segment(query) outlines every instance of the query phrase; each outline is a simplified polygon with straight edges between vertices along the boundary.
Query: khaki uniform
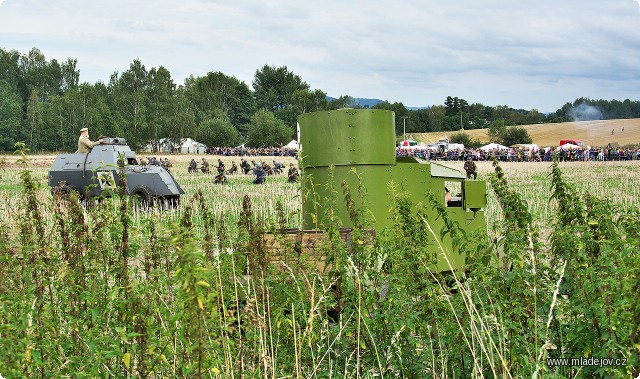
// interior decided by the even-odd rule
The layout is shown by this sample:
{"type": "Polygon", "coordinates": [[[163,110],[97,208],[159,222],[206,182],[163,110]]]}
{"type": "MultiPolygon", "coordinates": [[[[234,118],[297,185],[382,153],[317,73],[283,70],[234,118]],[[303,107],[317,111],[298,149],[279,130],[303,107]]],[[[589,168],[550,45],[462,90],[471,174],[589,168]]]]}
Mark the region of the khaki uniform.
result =
{"type": "Polygon", "coordinates": [[[292,183],[297,181],[298,177],[299,177],[299,173],[296,167],[291,166],[288,171],[288,182],[292,183]]]}
{"type": "Polygon", "coordinates": [[[463,168],[466,172],[467,179],[470,179],[472,175],[475,181],[477,177],[477,168],[474,162],[470,160],[467,160],[464,164],[463,168]]]}
{"type": "Polygon", "coordinates": [[[101,143],[99,141],[95,142],[91,141],[88,137],[84,136],[80,136],[78,140],[78,149],[75,153],[89,153],[93,147],[99,144],[101,143]]]}

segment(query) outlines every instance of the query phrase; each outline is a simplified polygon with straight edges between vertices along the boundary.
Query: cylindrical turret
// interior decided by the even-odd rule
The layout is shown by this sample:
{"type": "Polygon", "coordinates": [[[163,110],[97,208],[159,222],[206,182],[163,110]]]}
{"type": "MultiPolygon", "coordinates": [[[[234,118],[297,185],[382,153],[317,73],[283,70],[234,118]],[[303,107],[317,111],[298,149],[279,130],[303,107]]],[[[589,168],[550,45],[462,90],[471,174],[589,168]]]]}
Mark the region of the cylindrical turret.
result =
{"type": "MultiPolygon", "coordinates": [[[[339,110],[315,112],[301,115],[298,119],[300,130],[301,164],[303,171],[303,225],[305,229],[316,229],[326,223],[323,204],[332,196],[334,189],[340,191],[341,183],[346,181],[349,187],[355,189],[359,183],[369,190],[369,194],[375,193],[378,189],[386,187],[386,181],[389,176],[387,169],[396,165],[395,140],[395,123],[394,112],[385,110],[363,109],[343,109],[339,110]]],[[[337,199],[337,206],[333,209],[341,220],[341,226],[351,227],[347,209],[342,202],[337,199]]],[[[377,194],[370,198],[378,203],[368,209],[378,216],[386,212],[386,201],[377,194]]]]}
{"type": "Polygon", "coordinates": [[[381,165],[395,165],[395,123],[394,112],[385,110],[359,109],[342,109],[335,111],[322,111],[304,114],[299,117],[300,133],[300,144],[303,151],[302,168],[370,164],[381,165]]]}

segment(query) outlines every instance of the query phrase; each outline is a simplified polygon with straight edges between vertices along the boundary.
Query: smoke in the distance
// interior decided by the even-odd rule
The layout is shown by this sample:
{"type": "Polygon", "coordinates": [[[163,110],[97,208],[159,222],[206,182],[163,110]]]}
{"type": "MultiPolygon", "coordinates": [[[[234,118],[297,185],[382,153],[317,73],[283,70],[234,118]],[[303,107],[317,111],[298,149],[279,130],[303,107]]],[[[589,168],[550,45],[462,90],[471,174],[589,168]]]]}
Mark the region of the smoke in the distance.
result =
{"type": "Polygon", "coordinates": [[[584,103],[580,103],[579,105],[573,107],[569,110],[568,115],[573,118],[573,121],[581,121],[602,120],[602,112],[595,107],[584,103]]]}

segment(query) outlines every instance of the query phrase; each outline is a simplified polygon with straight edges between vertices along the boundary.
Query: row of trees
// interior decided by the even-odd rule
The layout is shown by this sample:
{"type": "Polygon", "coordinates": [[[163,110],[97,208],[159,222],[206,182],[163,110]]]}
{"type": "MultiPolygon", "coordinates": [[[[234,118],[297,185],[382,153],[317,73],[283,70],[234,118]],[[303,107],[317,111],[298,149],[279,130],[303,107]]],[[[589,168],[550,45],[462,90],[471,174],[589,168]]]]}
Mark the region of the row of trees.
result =
{"type": "MultiPolygon", "coordinates": [[[[512,126],[508,127],[494,121],[488,128],[488,137],[490,141],[506,146],[511,146],[517,144],[529,144],[533,143],[532,139],[524,127],[512,126]]],[[[485,144],[485,142],[474,138],[469,134],[462,131],[460,131],[453,134],[449,137],[449,142],[454,143],[459,143],[464,144],[465,147],[478,148],[485,144]]]]}
{"type": "Polygon", "coordinates": [[[33,150],[74,150],[79,129],[89,127],[94,138],[100,135],[125,137],[136,148],[151,144],[161,138],[177,138],[192,137],[211,146],[230,146],[245,142],[251,146],[271,146],[289,142],[295,129],[295,119],[299,113],[330,108],[323,91],[310,91],[308,85],[284,67],[277,68],[266,65],[256,72],[252,90],[245,83],[219,72],[212,72],[202,77],[188,77],[181,86],[176,86],[169,71],[163,67],[147,69],[139,60],[133,61],[127,71],[112,74],[108,83],[79,83],[80,74],[75,61],[70,59],[61,64],[54,60],[48,61],[40,51],[33,49],[26,55],[0,49],[0,150],[12,150],[15,142],[24,140],[33,150]]]}
{"type": "MultiPolygon", "coordinates": [[[[294,136],[297,115],[307,112],[359,106],[353,97],[345,96],[329,101],[325,92],[310,89],[309,85],[286,68],[266,65],[256,71],[251,87],[235,78],[219,72],[211,72],[204,76],[187,78],[182,85],[176,85],[169,71],[163,67],[147,69],[139,60],[132,61],[127,71],[113,73],[107,83],[81,83],[76,60],[70,58],[61,63],[54,59],[48,60],[36,47],[24,55],[14,50],[8,51],[0,48],[0,150],[12,150],[16,141],[25,141],[32,150],[74,150],[79,129],[89,127],[94,138],[100,135],[125,137],[135,149],[148,145],[161,138],[177,139],[191,137],[210,146],[229,146],[245,143],[249,146],[270,146],[287,143],[294,136]]],[[[486,106],[479,103],[470,104],[462,98],[447,97],[444,104],[411,111],[401,103],[382,102],[373,107],[395,111],[397,132],[417,132],[485,128],[495,125],[505,126],[570,120],[573,105],[569,103],[555,113],[546,116],[534,109],[529,111],[513,109],[506,106],[486,106]]],[[[640,102],[597,100],[594,105],[603,109],[603,114],[612,117],[640,117],[640,102]]],[[[575,102],[593,102],[588,99],[579,99],[575,102]]]]}
{"type": "Polygon", "coordinates": [[[414,110],[409,110],[401,103],[394,103],[384,102],[377,104],[372,108],[386,109],[395,111],[397,120],[403,120],[396,122],[396,131],[399,135],[405,130],[409,133],[419,133],[443,131],[452,131],[488,128],[494,123],[506,126],[542,123],[549,122],[564,122],[553,114],[546,116],[535,109],[528,111],[511,108],[507,106],[488,106],[478,103],[469,105],[467,101],[461,98],[448,96],[445,101],[444,105],[436,105],[426,108],[414,110]]]}

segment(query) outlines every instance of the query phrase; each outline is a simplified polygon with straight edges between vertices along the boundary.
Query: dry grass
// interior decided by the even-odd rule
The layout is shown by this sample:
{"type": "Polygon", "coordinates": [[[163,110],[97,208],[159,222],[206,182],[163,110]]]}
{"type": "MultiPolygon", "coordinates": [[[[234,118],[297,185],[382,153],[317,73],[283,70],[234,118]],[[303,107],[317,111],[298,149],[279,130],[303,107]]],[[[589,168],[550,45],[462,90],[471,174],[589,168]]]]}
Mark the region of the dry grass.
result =
{"type": "MultiPolygon", "coordinates": [[[[167,158],[179,169],[186,168],[193,157],[200,165],[202,158],[206,158],[212,167],[217,165],[217,159],[221,158],[226,167],[230,168],[233,161],[240,167],[241,156],[223,156],[204,154],[152,154],[144,153],[142,154],[137,154],[138,159],[143,157],[147,158],[154,156],[157,158],[167,158]]],[[[56,156],[55,154],[29,154],[29,168],[51,167],[56,156]]],[[[269,156],[248,156],[243,157],[250,162],[254,160],[257,162],[265,162],[272,166],[273,160],[283,163],[288,167],[289,162],[295,162],[295,158],[291,157],[269,156]]],[[[21,157],[16,154],[3,155],[6,159],[5,168],[20,168],[15,162],[21,157]]]]}
{"type": "MultiPolygon", "coordinates": [[[[562,139],[576,139],[581,140],[591,146],[605,146],[610,143],[617,143],[622,146],[640,144],[640,119],[622,119],[618,120],[602,120],[545,124],[521,125],[526,128],[534,143],[543,146],[557,146],[562,139]],[[610,133],[614,129],[614,134],[610,133]]],[[[447,132],[420,133],[411,135],[414,139],[427,143],[435,142],[456,132],[447,132]]],[[[471,137],[488,143],[487,129],[478,129],[476,130],[465,130],[471,137]]]]}
{"type": "MultiPolygon", "coordinates": [[[[154,155],[159,158],[167,157],[173,163],[172,172],[174,177],[186,193],[183,198],[183,203],[188,203],[196,192],[201,191],[206,199],[207,205],[215,215],[225,214],[233,219],[238,217],[242,208],[242,199],[245,194],[251,198],[254,212],[265,219],[276,220],[276,202],[281,201],[286,214],[296,213],[300,207],[300,200],[298,192],[298,184],[287,183],[286,169],[283,174],[268,178],[264,185],[252,185],[254,176],[241,174],[228,175],[227,185],[213,185],[218,157],[222,160],[228,170],[234,160],[239,167],[241,157],[231,157],[211,155],[180,154],[154,155]],[[204,156],[211,166],[211,174],[200,173],[188,174],[188,163],[193,157],[199,164],[204,156]]],[[[0,219],[5,220],[8,230],[19,232],[18,223],[24,204],[22,183],[20,177],[20,171],[26,168],[31,171],[33,179],[38,186],[38,196],[45,208],[45,222],[54,223],[50,190],[48,186],[48,172],[55,158],[54,154],[40,154],[28,155],[28,165],[24,167],[15,163],[19,155],[6,155],[6,164],[0,168],[0,219]]],[[[255,156],[247,156],[247,161],[266,162],[271,165],[273,160],[283,163],[287,168],[290,162],[298,165],[294,157],[255,156]]],[[[151,154],[142,155],[148,158],[151,154]]]]}
{"type": "MultiPolygon", "coordinates": [[[[212,185],[214,174],[187,174],[187,167],[191,157],[200,161],[204,155],[167,155],[173,163],[174,176],[186,193],[183,201],[187,202],[199,190],[203,191],[208,204],[215,214],[239,215],[242,205],[242,195],[249,195],[253,202],[255,211],[267,219],[274,219],[275,202],[281,200],[287,213],[295,213],[300,210],[299,186],[286,182],[286,173],[269,179],[264,186],[251,185],[253,175],[229,175],[227,186],[212,185]]],[[[580,192],[585,192],[603,198],[611,199],[617,204],[636,207],[640,205],[640,188],[636,184],[640,171],[640,161],[626,161],[622,162],[566,162],[559,164],[568,182],[576,186],[580,192]]],[[[502,167],[511,186],[528,202],[530,210],[540,222],[543,229],[549,227],[553,221],[555,209],[549,200],[551,183],[549,174],[550,170],[550,162],[536,163],[521,162],[523,163],[501,163],[502,167]]],[[[7,159],[11,166],[0,171],[1,182],[0,187],[0,218],[6,220],[12,229],[16,227],[14,215],[19,214],[22,206],[22,191],[19,172],[22,168],[15,165],[16,155],[10,155],[7,159]]],[[[39,194],[43,202],[47,203],[50,198],[47,177],[48,170],[56,155],[30,155],[28,167],[39,186],[39,194]]],[[[489,229],[495,220],[500,220],[501,213],[493,192],[488,190],[489,201],[486,212],[489,229]]],[[[258,157],[247,157],[248,160],[265,161],[269,163],[274,159],[287,165],[295,159],[290,157],[279,157],[262,156],[258,157]]],[[[216,165],[220,157],[228,168],[232,160],[239,164],[240,157],[224,157],[205,155],[212,167],[216,165]]],[[[479,179],[486,180],[493,169],[490,162],[478,162],[479,179]]],[[[463,162],[443,162],[448,166],[461,171],[463,162]]]]}

